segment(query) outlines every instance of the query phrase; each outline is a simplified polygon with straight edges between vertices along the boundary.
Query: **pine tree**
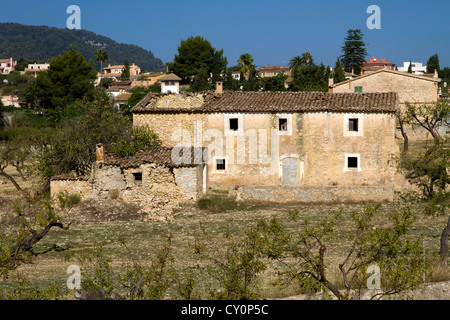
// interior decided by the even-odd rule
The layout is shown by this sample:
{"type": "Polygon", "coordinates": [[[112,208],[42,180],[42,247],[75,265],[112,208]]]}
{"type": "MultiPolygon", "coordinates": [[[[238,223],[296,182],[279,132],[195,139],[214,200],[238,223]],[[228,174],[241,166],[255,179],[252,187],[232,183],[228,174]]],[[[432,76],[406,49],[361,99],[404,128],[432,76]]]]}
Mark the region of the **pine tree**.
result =
{"type": "Polygon", "coordinates": [[[209,82],[208,76],[208,72],[206,68],[201,68],[199,72],[194,78],[193,82],[191,86],[191,90],[195,92],[211,90],[211,85],[209,82]]]}
{"type": "Polygon", "coordinates": [[[363,32],[359,29],[354,30],[350,29],[347,32],[347,36],[342,47],[343,54],[341,57],[341,62],[344,67],[346,71],[351,72],[352,68],[355,74],[360,74],[362,66],[365,61],[365,57],[367,56],[367,52],[363,38],[363,32]]]}

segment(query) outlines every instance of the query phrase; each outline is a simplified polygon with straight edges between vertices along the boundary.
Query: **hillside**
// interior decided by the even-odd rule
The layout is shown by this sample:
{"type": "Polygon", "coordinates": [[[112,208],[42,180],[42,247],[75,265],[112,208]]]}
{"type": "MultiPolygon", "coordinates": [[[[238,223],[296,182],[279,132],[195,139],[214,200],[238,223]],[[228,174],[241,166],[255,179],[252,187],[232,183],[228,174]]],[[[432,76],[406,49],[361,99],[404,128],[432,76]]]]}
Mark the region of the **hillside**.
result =
{"type": "Polygon", "coordinates": [[[107,63],[114,64],[123,64],[124,60],[128,59],[130,63],[134,63],[147,71],[165,71],[165,65],[160,59],[155,57],[151,51],[148,51],[136,45],[128,44],[121,44],[107,37],[99,35],[89,31],[83,30],[73,30],[44,26],[29,26],[16,23],[0,23],[0,58],[7,58],[12,57],[17,60],[18,58],[22,57],[30,61],[43,62],[49,62],[51,58],[55,57],[68,49],[70,45],[75,45],[87,60],[91,59],[95,64],[95,69],[100,70],[100,63],[95,60],[95,52],[100,48],[107,50],[109,57],[107,63]]]}

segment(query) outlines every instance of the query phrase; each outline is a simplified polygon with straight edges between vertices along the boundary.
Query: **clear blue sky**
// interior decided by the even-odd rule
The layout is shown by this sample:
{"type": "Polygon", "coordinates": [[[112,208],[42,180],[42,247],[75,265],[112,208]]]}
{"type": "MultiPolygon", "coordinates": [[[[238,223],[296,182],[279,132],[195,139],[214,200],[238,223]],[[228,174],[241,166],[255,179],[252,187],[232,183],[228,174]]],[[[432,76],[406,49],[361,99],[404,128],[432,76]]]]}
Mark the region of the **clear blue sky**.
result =
{"type": "Polygon", "coordinates": [[[118,42],[135,44],[151,51],[164,62],[172,61],[181,40],[191,36],[203,35],[217,49],[223,49],[230,66],[235,65],[241,53],[248,52],[253,56],[257,66],[270,65],[286,65],[292,57],[307,51],[311,52],[316,63],[334,66],[337,57],[342,54],[341,50],[347,29],[362,29],[369,54],[367,58],[373,57],[384,58],[398,65],[410,60],[426,63],[431,55],[438,53],[441,67],[450,66],[450,0],[314,0],[253,0],[243,1],[227,0],[223,1],[177,0],[108,0],[19,0],[11,1],[1,0],[0,22],[15,22],[28,25],[43,25],[65,28],[68,15],[66,11],[68,6],[73,4],[81,7],[81,28],[109,37],[118,42]],[[370,4],[381,8],[381,29],[369,30],[365,24],[370,15],[365,12],[370,4]]]}

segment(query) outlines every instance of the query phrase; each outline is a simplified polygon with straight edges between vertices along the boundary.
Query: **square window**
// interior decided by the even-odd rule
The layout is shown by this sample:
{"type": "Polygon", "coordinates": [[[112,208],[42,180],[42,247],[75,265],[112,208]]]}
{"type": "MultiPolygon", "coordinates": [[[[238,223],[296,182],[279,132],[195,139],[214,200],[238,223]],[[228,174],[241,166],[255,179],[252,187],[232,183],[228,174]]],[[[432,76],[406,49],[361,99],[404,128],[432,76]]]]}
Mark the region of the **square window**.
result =
{"type": "Polygon", "coordinates": [[[136,172],[134,173],[133,174],[134,180],[134,184],[137,185],[142,185],[142,172],[136,172]]]}
{"type": "Polygon", "coordinates": [[[357,93],[362,93],[362,86],[355,86],[354,88],[354,92],[357,93]]]}
{"type": "Polygon", "coordinates": [[[230,118],[229,121],[229,129],[232,131],[238,131],[239,128],[238,121],[239,123],[238,118],[230,118]]]}
{"type": "Polygon", "coordinates": [[[356,131],[357,133],[358,129],[358,118],[350,118],[349,121],[349,131],[356,131]]]}
{"type": "Polygon", "coordinates": [[[350,168],[357,169],[358,167],[358,158],[356,157],[348,157],[347,160],[347,166],[350,170],[350,168]]]}
{"type": "Polygon", "coordinates": [[[225,170],[225,168],[226,162],[225,164],[225,159],[216,159],[216,170],[225,170]]]}
{"type": "Polygon", "coordinates": [[[344,114],[343,119],[343,136],[346,137],[361,137],[363,136],[364,128],[364,118],[363,114],[344,114]]]}
{"type": "Polygon", "coordinates": [[[288,119],[286,118],[279,118],[279,131],[288,131],[288,119]]]}

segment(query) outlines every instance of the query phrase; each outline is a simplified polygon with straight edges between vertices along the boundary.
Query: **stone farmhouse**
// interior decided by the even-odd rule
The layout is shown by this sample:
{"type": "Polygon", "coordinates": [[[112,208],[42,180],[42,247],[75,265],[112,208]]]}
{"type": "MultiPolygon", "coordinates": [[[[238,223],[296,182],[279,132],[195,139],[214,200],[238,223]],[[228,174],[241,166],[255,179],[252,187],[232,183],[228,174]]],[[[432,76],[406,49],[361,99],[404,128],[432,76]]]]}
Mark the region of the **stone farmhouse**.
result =
{"type": "Polygon", "coordinates": [[[148,126],[157,133],[165,146],[188,152],[185,159],[191,159],[189,152],[192,147],[203,148],[202,158],[197,154],[196,163],[203,165],[203,190],[210,188],[226,190],[239,200],[250,200],[282,202],[384,201],[393,199],[395,183],[395,170],[388,162],[399,150],[395,139],[396,121],[395,116],[398,106],[398,95],[394,93],[357,93],[285,92],[223,92],[219,82],[216,92],[173,94],[149,94],[132,109],[134,126],[148,126]]]}
{"type": "MultiPolygon", "coordinates": [[[[379,71],[331,86],[332,92],[224,92],[219,81],[215,91],[195,93],[150,93],[132,109],[134,126],[147,126],[159,136],[163,146],[139,153],[133,157],[121,158],[104,152],[102,145],[97,146],[97,160],[89,177],[58,176],[51,179],[51,191],[53,195],[61,191],[80,193],[84,199],[117,199],[136,204],[154,217],[168,218],[174,208],[181,203],[197,201],[211,188],[225,190],[238,200],[251,200],[283,203],[296,202],[331,202],[392,201],[397,187],[395,169],[389,160],[400,152],[396,136],[396,116],[400,103],[399,99],[407,96],[402,90],[415,90],[397,84],[389,87],[399,92],[389,92],[370,82],[377,77],[389,82],[391,77],[403,79],[396,71],[379,71]]],[[[436,80],[409,75],[405,78],[412,86],[418,81],[430,86],[429,90],[420,89],[411,97],[420,101],[435,98],[436,80]]]]}
{"type": "Polygon", "coordinates": [[[253,200],[283,203],[296,202],[330,202],[393,201],[395,184],[395,170],[388,160],[399,152],[395,136],[395,116],[398,106],[398,95],[394,93],[357,93],[287,92],[223,92],[219,82],[216,91],[176,94],[150,93],[132,109],[134,126],[148,126],[159,135],[163,145],[129,158],[121,158],[104,152],[101,144],[97,148],[97,159],[90,177],[54,177],[51,182],[51,193],[55,194],[61,191],[80,193],[84,199],[121,199],[130,203],[136,203],[153,216],[166,218],[178,204],[195,201],[202,197],[210,188],[226,190],[238,200],[253,200]]]}

